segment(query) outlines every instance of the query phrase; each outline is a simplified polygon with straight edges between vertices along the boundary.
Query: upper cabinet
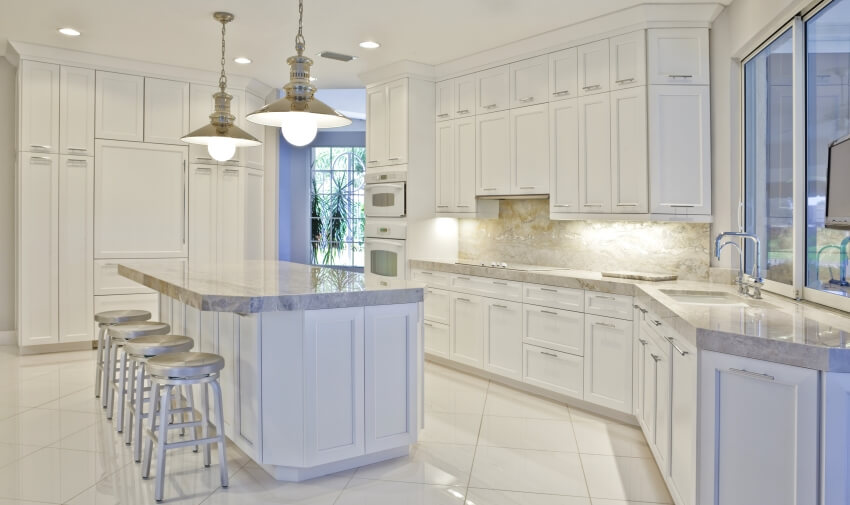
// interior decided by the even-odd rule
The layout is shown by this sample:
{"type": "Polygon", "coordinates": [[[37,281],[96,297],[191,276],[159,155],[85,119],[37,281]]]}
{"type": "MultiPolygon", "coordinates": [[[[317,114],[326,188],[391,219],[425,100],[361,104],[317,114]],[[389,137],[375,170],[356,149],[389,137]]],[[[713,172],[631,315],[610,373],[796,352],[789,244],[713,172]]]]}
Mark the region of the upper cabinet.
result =
{"type": "Polygon", "coordinates": [[[511,162],[510,151],[511,139],[509,110],[476,116],[476,173],[477,187],[476,194],[480,196],[510,194],[510,182],[511,162]]]}
{"type": "Polygon", "coordinates": [[[537,105],[510,110],[511,150],[511,178],[510,193],[515,195],[528,194],[547,194],[549,190],[549,163],[548,104],[544,103],[537,105]]]}
{"type": "Polygon", "coordinates": [[[630,87],[646,85],[646,53],[645,32],[641,30],[612,38],[609,42],[610,48],[610,84],[611,90],[615,90],[630,87]]]}
{"type": "Polygon", "coordinates": [[[366,137],[367,167],[373,167],[403,164],[407,163],[408,153],[408,81],[405,77],[394,81],[367,89],[367,133],[366,137]]]}
{"type": "Polygon", "coordinates": [[[60,118],[59,122],[60,132],[60,153],[78,156],[94,156],[95,120],[95,71],[90,69],[62,66],[60,76],[60,118]]]}
{"type": "Polygon", "coordinates": [[[648,198],[647,117],[646,86],[615,91],[610,94],[611,117],[611,173],[612,213],[643,214],[648,212],[648,198]]]}
{"type": "Polygon", "coordinates": [[[510,80],[510,107],[520,107],[547,102],[549,94],[548,73],[549,69],[548,56],[544,55],[509,64],[510,80]]]}
{"type": "Polygon", "coordinates": [[[611,213],[611,169],[610,150],[611,142],[610,133],[611,127],[610,102],[608,93],[583,97],[578,100],[579,134],[579,195],[582,213],[611,213]]]}
{"type": "Polygon", "coordinates": [[[549,78],[550,82],[549,87],[550,95],[549,100],[554,101],[578,96],[578,69],[577,58],[578,53],[577,48],[569,48],[549,55],[549,78]]]}
{"type": "Polygon", "coordinates": [[[509,65],[505,65],[487,70],[475,74],[477,102],[476,110],[477,114],[484,114],[490,112],[495,112],[507,109],[510,105],[510,90],[509,65]]]}
{"type": "Polygon", "coordinates": [[[602,40],[592,43],[577,47],[578,74],[578,91],[580,96],[605,92],[609,91],[610,86],[609,49],[609,40],[602,40]]]}
{"type": "Polygon", "coordinates": [[[665,28],[663,29],[651,29],[647,32],[649,60],[648,67],[650,84],[678,84],[709,85],[709,45],[708,30],[703,28],[689,28],[679,29],[665,28]]]}
{"type": "Polygon", "coordinates": [[[23,60],[19,72],[19,90],[20,88],[18,117],[19,123],[19,150],[33,152],[59,152],[60,74],[60,65],[23,60]]]}
{"type": "Polygon", "coordinates": [[[96,71],[96,107],[95,134],[96,138],[103,139],[124,140],[141,142],[144,138],[144,77],[117,73],[96,71]]]}
{"type": "Polygon", "coordinates": [[[476,79],[474,73],[466,76],[460,77],[453,80],[454,117],[458,118],[475,115],[476,111],[476,79]]]}
{"type": "Polygon", "coordinates": [[[150,78],[145,78],[145,113],[144,136],[145,142],[181,145],[186,145],[180,140],[189,130],[189,84],[185,82],[150,78]]]}
{"type": "Polygon", "coordinates": [[[453,80],[445,80],[447,81],[438,82],[435,87],[436,116],[435,117],[436,121],[442,121],[454,118],[453,110],[454,106],[454,100],[453,96],[454,86],[453,80]]]}
{"type": "Polygon", "coordinates": [[[579,140],[578,99],[571,99],[549,104],[549,114],[550,118],[549,129],[550,141],[549,145],[550,165],[550,213],[576,213],[581,212],[579,201],[579,140]]]}

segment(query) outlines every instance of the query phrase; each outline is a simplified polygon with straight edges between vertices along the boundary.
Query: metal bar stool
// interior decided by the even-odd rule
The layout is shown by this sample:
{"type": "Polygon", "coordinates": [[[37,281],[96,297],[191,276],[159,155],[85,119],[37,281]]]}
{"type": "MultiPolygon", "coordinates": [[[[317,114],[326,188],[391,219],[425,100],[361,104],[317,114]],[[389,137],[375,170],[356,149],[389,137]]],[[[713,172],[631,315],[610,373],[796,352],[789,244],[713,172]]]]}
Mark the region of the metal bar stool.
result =
{"type": "Polygon", "coordinates": [[[224,357],[210,353],[180,352],[160,355],[149,359],[146,364],[152,387],[149,429],[145,431],[145,452],[142,467],[142,477],[148,479],[150,472],[153,444],[157,444],[157,466],[155,479],[155,500],[162,501],[163,497],[166,450],[194,445],[204,445],[204,467],[210,466],[210,444],[218,444],[221,486],[228,487],[228,478],[221,389],[218,379],[219,373],[225,365],[224,357]],[[177,423],[169,422],[171,415],[171,401],[174,387],[201,384],[202,395],[201,420],[177,423]],[[198,426],[202,428],[202,438],[172,442],[167,441],[168,430],[183,428],[194,428],[198,426]],[[215,402],[215,435],[210,437],[208,386],[212,388],[215,402]]]}
{"type": "Polygon", "coordinates": [[[106,361],[110,353],[109,346],[109,340],[105,338],[107,327],[116,324],[130,322],[147,321],[152,317],[150,312],[145,310],[110,310],[95,314],[94,318],[99,327],[98,336],[98,343],[96,363],[95,397],[102,397],[102,405],[105,409],[107,405],[106,395],[107,391],[107,383],[105,379],[106,373],[106,361]]]}
{"type": "Polygon", "coordinates": [[[107,333],[109,341],[110,353],[107,368],[110,373],[110,380],[108,380],[107,407],[107,419],[112,419],[116,392],[118,396],[118,417],[115,429],[120,433],[123,429],[124,402],[127,390],[126,381],[127,358],[126,353],[122,352],[119,359],[119,353],[125,342],[140,337],[150,335],[164,335],[170,333],[170,325],[166,323],[149,321],[140,321],[142,322],[122,323],[108,327],[107,333]]]}
{"type": "MultiPolygon", "coordinates": [[[[149,397],[145,394],[150,388],[145,386],[145,381],[149,379],[145,371],[145,364],[149,358],[169,353],[186,352],[193,348],[195,342],[190,338],[185,336],[171,335],[151,335],[141,337],[128,341],[124,345],[124,350],[130,361],[129,381],[127,405],[128,413],[124,430],[124,442],[129,446],[133,442],[134,461],[139,462],[141,458],[142,420],[149,416],[144,410],[144,405],[149,402],[149,397]]],[[[194,421],[194,401],[192,391],[192,386],[184,386],[188,407],[181,407],[171,411],[190,412],[194,421]]],[[[193,431],[193,436],[197,434],[193,431]]]]}

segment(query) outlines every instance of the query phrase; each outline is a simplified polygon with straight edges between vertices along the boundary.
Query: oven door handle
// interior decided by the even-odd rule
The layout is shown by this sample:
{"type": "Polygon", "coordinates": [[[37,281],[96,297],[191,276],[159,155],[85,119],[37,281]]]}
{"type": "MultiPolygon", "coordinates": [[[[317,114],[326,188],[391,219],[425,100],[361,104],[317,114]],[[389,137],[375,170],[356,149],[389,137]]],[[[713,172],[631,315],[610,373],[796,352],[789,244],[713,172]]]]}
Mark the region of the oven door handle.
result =
{"type": "Polygon", "coordinates": [[[391,246],[395,248],[400,249],[404,247],[404,240],[393,240],[373,239],[367,238],[365,241],[366,245],[379,244],[383,244],[389,246],[391,246]]]}
{"type": "Polygon", "coordinates": [[[373,190],[376,188],[388,188],[396,190],[404,190],[404,184],[384,183],[380,183],[376,184],[366,184],[366,190],[373,190]]]}

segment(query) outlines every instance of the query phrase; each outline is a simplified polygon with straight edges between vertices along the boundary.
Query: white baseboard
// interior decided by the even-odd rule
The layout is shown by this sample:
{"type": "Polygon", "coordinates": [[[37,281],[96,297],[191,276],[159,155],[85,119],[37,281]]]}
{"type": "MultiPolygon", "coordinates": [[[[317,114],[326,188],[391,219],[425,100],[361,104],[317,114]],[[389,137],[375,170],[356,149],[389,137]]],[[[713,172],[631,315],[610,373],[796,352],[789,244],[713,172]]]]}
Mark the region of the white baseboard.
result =
{"type": "Polygon", "coordinates": [[[4,331],[0,331],[0,345],[17,345],[17,336],[15,330],[8,330],[4,331]]]}

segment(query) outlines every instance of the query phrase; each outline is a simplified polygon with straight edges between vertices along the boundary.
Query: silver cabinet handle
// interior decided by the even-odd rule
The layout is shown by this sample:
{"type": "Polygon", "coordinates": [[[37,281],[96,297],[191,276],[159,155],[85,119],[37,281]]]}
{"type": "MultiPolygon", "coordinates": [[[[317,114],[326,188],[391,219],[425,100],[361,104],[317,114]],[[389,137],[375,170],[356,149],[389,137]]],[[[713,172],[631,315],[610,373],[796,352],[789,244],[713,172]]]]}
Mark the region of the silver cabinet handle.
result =
{"type": "Polygon", "coordinates": [[[556,312],[547,310],[542,310],[539,312],[550,315],[556,316],[560,315],[556,312]]]}
{"type": "Polygon", "coordinates": [[[610,328],[616,328],[616,325],[611,323],[599,322],[594,322],[596,323],[592,323],[596,326],[600,326],[610,328]]]}
{"type": "Polygon", "coordinates": [[[506,286],[509,284],[507,282],[499,281],[493,281],[493,284],[497,285],[501,285],[506,286]]]}
{"type": "Polygon", "coordinates": [[[430,294],[434,294],[434,291],[431,289],[426,289],[426,293],[430,294]]]}
{"type": "Polygon", "coordinates": [[[557,207],[571,207],[571,205],[569,204],[555,204],[552,206],[557,207]]]}
{"type": "Polygon", "coordinates": [[[589,204],[583,204],[584,207],[603,207],[603,204],[601,203],[593,203],[589,204]]]}
{"type": "Polygon", "coordinates": [[[519,189],[528,190],[534,189],[537,187],[535,186],[520,186],[519,189]]]}
{"type": "Polygon", "coordinates": [[[379,161],[377,160],[368,160],[368,163],[376,163],[379,161]]]}
{"type": "Polygon", "coordinates": [[[186,243],[186,236],[187,218],[188,211],[186,203],[186,191],[187,169],[187,163],[185,158],[182,163],[182,167],[183,169],[182,174],[183,176],[181,182],[181,195],[182,193],[181,207],[183,219],[181,234],[182,242],[185,247],[186,243]]]}
{"type": "Polygon", "coordinates": [[[612,300],[616,300],[616,297],[603,295],[592,295],[596,298],[601,299],[612,300]]]}
{"type": "Polygon", "coordinates": [[[395,161],[400,160],[400,157],[391,157],[393,158],[388,158],[388,161],[395,161]]]}
{"type": "Polygon", "coordinates": [[[423,322],[424,326],[430,327],[434,327],[433,326],[431,323],[427,322],[423,322]]]}
{"type": "Polygon", "coordinates": [[[420,273],[424,275],[433,275],[433,272],[425,271],[421,271],[420,273]]]}
{"type": "Polygon", "coordinates": [[[553,96],[562,96],[569,95],[571,91],[565,90],[562,91],[557,91],[552,93],[553,96]]]}
{"type": "Polygon", "coordinates": [[[469,205],[457,205],[458,208],[468,208],[472,206],[469,205]]]}
{"type": "Polygon", "coordinates": [[[212,158],[208,157],[197,157],[194,159],[198,160],[207,161],[212,161],[212,158]]]}
{"type": "Polygon", "coordinates": [[[31,156],[30,159],[33,160],[38,160],[49,161],[53,160],[49,157],[43,156],[31,156]]]}
{"type": "Polygon", "coordinates": [[[618,84],[622,84],[631,83],[635,82],[635,78],[625,78],[627,79],[616,80],[615,83],[618,84]]]}
{"type": "Polygon", "coordinates": [[[196,173],[211,173],[212,169],[209,167],[195,167],[195,169],[194,169],[196,173]]]}
{"type": "Polygon", "coordinates": [[[535,99],[534,98],[533,96],[529,96],[527,97],[518,99],[519,103],[520,102],[526,103],[531,101],[535,99]]]}
{"type": "Polygon", "coordinates": [[[462,109],[464,110],[459,110],[455,112],[458,114],[468,114],[469,112],[469,110],[467,109],[462,109]]]}
{"type": "Polygon", "coordinates": [[[582,88],[585,91],[590,91],[597,90],[601,89],[601,85],[599,84],[596,85],[586,86],[582,88]]]}
{"type": "Polygon", "coordinates": [[[88,163],[87,160],[83,159],[68,158],[67,161],[67,162],[80,164],[84,164],[84,165],[88,163]]]}
{"type": "Polygon", "coordinates": [[[450,115],[447,113],[441,113],[443,114],[438,114],[437,117],[447,117],[450,115]]]}
{"type": "Polygon", "coordinates": [[[643,308],[636,304],[634,304],[633,307],[638,310],[644,314],[645,314],[649,311],[648,310],[643,308]]]}
{"type": "Polygon", "coordinates": [[[667,206],[674,208],[692,208],[696,206],[693,204],[670,204],[667,206]]]}
{"type": "Polygon", "coordinates": [[[555,289],[551,288],[540,287],[542,288],[538,288],[542,291],[551,292],[557,293],[558,291],[555,289]]]}
{"type": "Polygon", "coordinates": [[[471,280],[467,277],[457,277],[458,280],[463,280],[468,281],[471,280]]]}
{"type": "Polygon", "coordinates": [[[775,377],[770,375],[761,373],[753,372],[747,370],[734,368],[729,368],[728,372],[734,373],[736,374],[749,376],[755,378],[765,379],[767,380],[774,381],[775,377]]]}
{"type": "Polygon", "coordinates": [[[482,108],[485,109],[491,109],[497,107],[497,104],[494,103],[494,104],[483,105],[482,108]]]}
{"type": "Polygon", "coordinates": [[[492,304],[493,307],[504,309],[508,309],[509,308],[505,305],[497,304],[492,304]]]}
{"type": "Polygon", "coordinates": [[[484,187],[486,188],[481,188],[483,192],[484,191],[495,191],[499,188],[491,187],[484,187]]]}
{"type": "Polygon", "coordinates": [[[671,337],[666,337],[666,339],[672,346],[681,356],[685,356],[689,354],[689,352],[682,349],[677,346],[674,339],[671,337]]]}
{"type": "Polygon", "coordinates": [[[51,148],[51,146],[49,145],[30,145],[30,147],[38,149],[43,149],[47,150],[51,148]]]}
{"type": "Polygon", "coordinates": [[[657,363],[657,362],[661,361],[661,357],[655,354],[651,354],[652,359],[657,363]]]}
{"type": "Polygon", "coordinates": [[[668,74],[669,79],[670,78],[676,79],[683,78],[691,78],[695,77],[691,74],[668,74]]]}
{"type": "Polygon", "coordinates": [[[86,148],[80,148],[72,147],[68,147],[67,150],[72,151],[76,151],[85,152],[89,150],[86,148]]]}
{"type": "Polygon", "coordinates": [[[228,174],[237,174],[240,172],[236,169],[225,169],[224,171],[223,169],[223,173],[228,174]]]}
{"type": "Polygon", "coordinates": [[[638,339],[639,343],[644,346],[646,346],[648,343],[648,341],[644,339],[638,339]]]}
{"type": "Polygon", "coordinates": [[[636,207],[640,204],[636,203],[619,203],[615,205],[619,207],[636,207]]]}
{"type": "Polygon", "coordinates": [[[651,320],[652,324],[657,327],[662,325],[663,323],[661,321],[655,320],[651,320]]]}
{"type": "Polygon", "coordinates": [[[558,355],[556,354],[544,351],[540,351],[540,355],[541,354],[552,357],[558,358],[558,355]]]}
{"type": "Polygon", "coordinates": [[[458,297],[456,300],[469,303],[472,301],[466,298],[458,297]]]}

